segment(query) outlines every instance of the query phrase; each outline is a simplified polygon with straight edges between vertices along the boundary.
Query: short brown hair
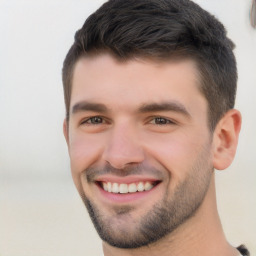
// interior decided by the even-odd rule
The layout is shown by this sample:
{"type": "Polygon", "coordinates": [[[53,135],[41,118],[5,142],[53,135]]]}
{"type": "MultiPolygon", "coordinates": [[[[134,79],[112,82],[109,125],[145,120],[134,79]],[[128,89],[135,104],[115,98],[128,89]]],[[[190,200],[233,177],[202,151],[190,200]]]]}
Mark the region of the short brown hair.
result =
{"type": "Polygon", "coordinates": [[[236,91],[237,77],[236,61],[233,52],[234,44],[227,36],[224,26],[213,16],[192,1],[188,0],[110,0],[104,4],[86,20],[82,28],[75,33],[75,40],[68,53],[64,62],[63,69],[63,82],[65,98],[67,121],[69,118],[69,112],[72,84],[72,79],[74,67],[79,58],[88,54],[100,52],[104,51],[108,52],[117,58],[125,61],[134,57],[141,57],[165,60],[170,60],[173,58],[189,58],[195,60],[198,68],[201,80],[200,89],[208,101],[209,128],[213,130],[219,120],[225,112],[234,107],[236,91]]]}

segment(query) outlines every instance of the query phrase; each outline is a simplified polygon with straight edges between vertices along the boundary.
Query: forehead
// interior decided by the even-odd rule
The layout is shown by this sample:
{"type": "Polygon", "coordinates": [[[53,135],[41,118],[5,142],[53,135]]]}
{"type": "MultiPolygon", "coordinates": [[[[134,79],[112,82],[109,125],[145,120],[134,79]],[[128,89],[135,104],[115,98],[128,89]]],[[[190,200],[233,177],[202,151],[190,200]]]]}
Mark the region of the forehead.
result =
{"type": "Polygon", "coordinates": [[[136,59],[130,59],[122,62],[108,54],[99,54],[101,55],[82,57],[76,64],[74,70],[72,86],[71,101],[71,107],[79,101],[92,101],[94,102],[108,104],[119,109],[123,107],[133,106],[134,108],[149,101],[157,103],[163,101],[179,101],[185,104],[194,105],[197,101],[206,104],[205,100],[199,89],[199,78],[196,64],[193,60],[167,61],[158,61],[140,58],[136,59]]]}

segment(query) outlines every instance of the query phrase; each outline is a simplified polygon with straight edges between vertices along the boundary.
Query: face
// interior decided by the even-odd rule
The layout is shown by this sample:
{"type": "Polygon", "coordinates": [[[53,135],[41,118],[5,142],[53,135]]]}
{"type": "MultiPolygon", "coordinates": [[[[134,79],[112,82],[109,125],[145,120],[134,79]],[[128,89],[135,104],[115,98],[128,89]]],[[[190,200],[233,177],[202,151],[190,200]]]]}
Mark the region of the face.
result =
{"type": "Polygon", "coordinates": [[[79,60],[74,71],[73,84],[70,109],[70,119],[64,130],[68,144],[70,157],[73,180],[88,210],[94,224],[101,238],[110,245],[122,248],[135,248],[149,244],[169,235],[197,212],[205,198],[212,175],[212,153],[211,136],[207,124],[207,102],[199,90],[199,84],[196,67],[193,61],[167,62],[155,62],[148,60],[137,59],[120,62],[106,53],[98,56],[88,57],[79,60]]]}

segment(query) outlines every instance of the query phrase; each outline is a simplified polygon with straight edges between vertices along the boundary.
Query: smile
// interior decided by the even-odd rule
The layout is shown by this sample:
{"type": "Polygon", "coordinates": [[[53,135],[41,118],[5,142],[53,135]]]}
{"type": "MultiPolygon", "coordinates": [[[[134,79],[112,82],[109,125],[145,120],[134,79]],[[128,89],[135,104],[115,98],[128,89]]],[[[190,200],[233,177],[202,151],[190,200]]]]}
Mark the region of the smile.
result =
{"type": "Polygon", "coordinates": [[[123,194],[134,193],[139,192],[148,191],[155,187],[158,183],[159,182],[154,182],[150,181],[142,182],[142,181],[140,182],[133,183],[127,184],[123,183],[119,183],[113,182],[115,183],[109,182],[99,182],[99,184],[106,192],[118,194],[118,193],[123,194]]]}

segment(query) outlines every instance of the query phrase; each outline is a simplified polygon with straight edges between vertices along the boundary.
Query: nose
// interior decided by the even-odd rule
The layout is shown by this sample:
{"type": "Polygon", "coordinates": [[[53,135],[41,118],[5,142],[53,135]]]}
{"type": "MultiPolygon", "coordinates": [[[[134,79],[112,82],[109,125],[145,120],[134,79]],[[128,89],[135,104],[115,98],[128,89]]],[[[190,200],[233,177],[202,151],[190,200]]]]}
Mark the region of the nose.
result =
{"type": "Polygon", "coordinates": [[[139,141],[138,135],[135,130],[127,125],[123,125],[118,127],[114,127],[110,133],[103,153],[103,160],[109,163],[113,167],[117,169],[122,169],[127,166],[131,164],[137,164],[141,163],[144,159],[144,153],[139,141]]]}

